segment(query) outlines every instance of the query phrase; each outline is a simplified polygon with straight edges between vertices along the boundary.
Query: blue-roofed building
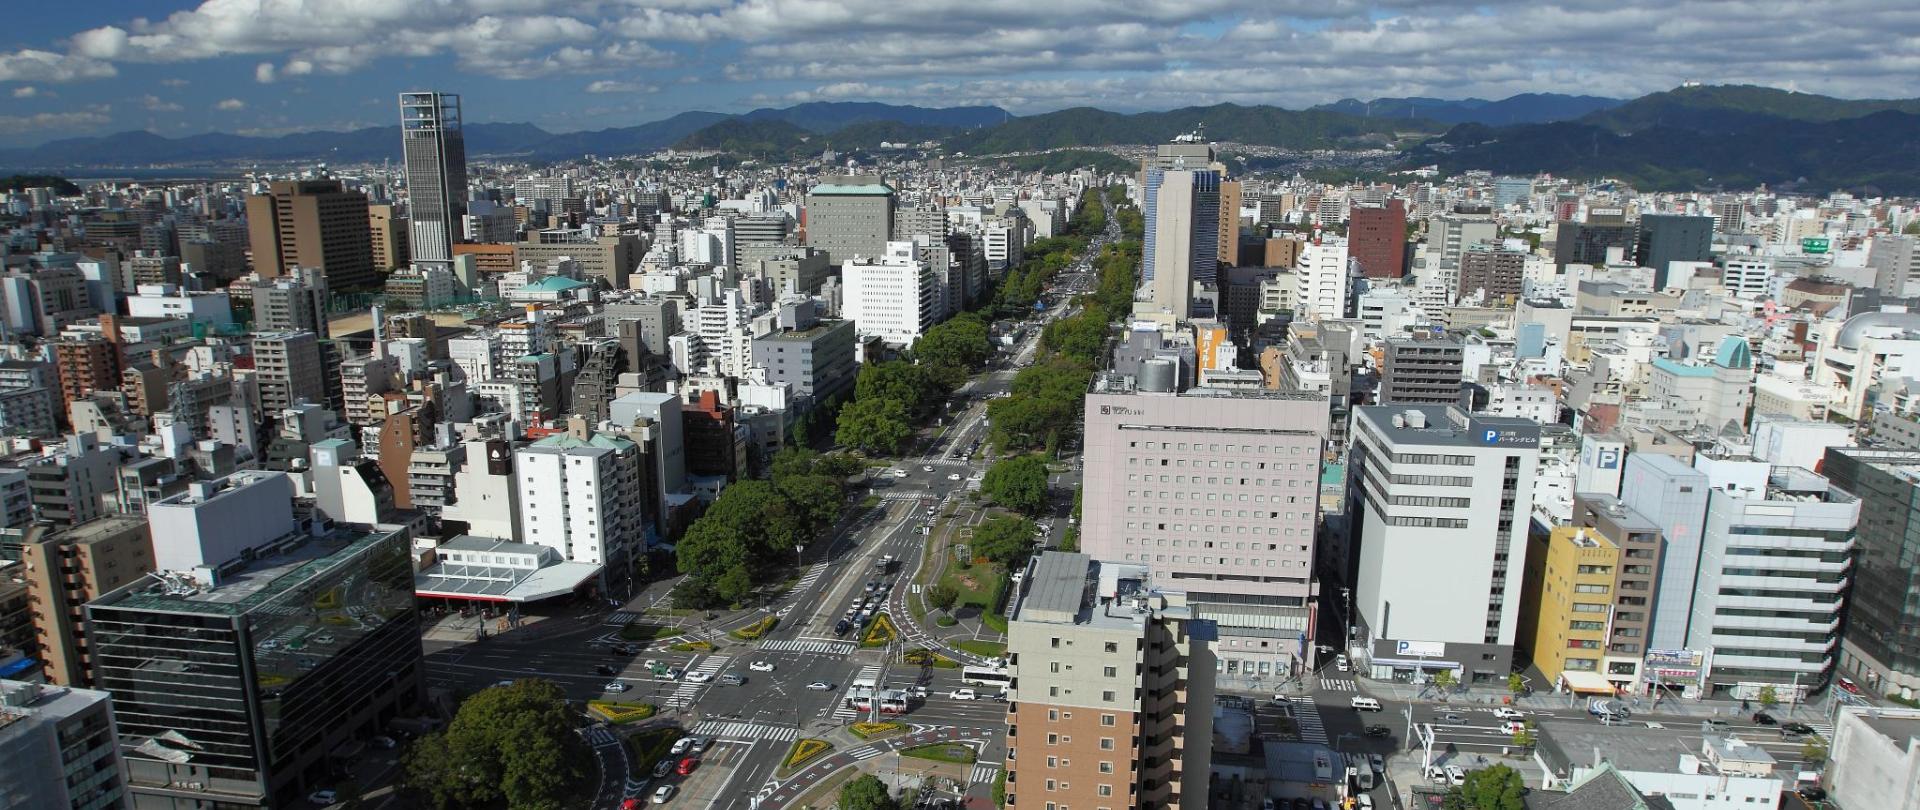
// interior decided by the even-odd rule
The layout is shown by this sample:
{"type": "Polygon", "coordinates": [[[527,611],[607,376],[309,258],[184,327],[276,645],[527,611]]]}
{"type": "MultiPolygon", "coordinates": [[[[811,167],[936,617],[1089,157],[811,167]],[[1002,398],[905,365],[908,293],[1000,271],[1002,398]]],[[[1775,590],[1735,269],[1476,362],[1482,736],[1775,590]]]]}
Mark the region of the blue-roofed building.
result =
{"type": "Polygon", "coordinates": [[[1678,412],[1683,424],[1718,431],[1731,429],[1743,431],[1753,396],[1754,376],[1752,353],[1745,339],[1738,335],[1727,335],[1720,343],[1713,358],[1708,362],[1678,361],[1667,358],[1655,358],[1649,372],[1648,394],[1652,404],[1660,408],[1678,412]]]}
{"type": "Polygon", "coordinates": [[[807,195],[803,221],[807,244],[827,253],[831,264],[838,265],[856,257],[875,258],[883,255],[893,230],[895,191],[878,176],[831,176],[811,189],[807,195]]]}

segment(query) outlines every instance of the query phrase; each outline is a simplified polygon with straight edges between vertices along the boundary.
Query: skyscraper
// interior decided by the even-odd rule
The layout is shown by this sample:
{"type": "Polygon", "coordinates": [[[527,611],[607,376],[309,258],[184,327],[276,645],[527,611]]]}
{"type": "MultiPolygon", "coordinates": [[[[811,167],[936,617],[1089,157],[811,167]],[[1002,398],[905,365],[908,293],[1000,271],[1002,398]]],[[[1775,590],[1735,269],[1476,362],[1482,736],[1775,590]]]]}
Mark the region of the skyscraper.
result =
{"type": "Polygon", "coordinates": [[[1659,291],[1666,287],[1671,262],[1677,261],[1712,261],[1711,245],[1714,219],[1708,216],[1660,215],[1645,215],[1640,218],[1636,235],[1634,258],[1639,266],[1652,268],[1654,272],[1654,290],[1659,291]]]}
{"type": "Polygon", "coordinates": [[[1219,174],[1212,170],[1156,170],[1149,171],[1155,179],[1154,205],[1149,211],[1145,228],[1153,242],[1144,255],[1150,256],[1154,275],[1148,278],[1154,305],[1182,320],[1188,317],[1195,282],[1214,282],[1217,273],[1220,194],[1219,174]]]}
{"type": "Polygon", "coordinates": [[[290,275],[295,267],[319,268],[325,275],[331,288],[342,289],[371,286],[378,282],[374,267],[369,208],[365,194],[347,190],[339,180],[318,179],[273,182],[267,194],[249,196],[247,206],[254,270],[264,279],[290,275]]]}
{"type": "Polygon", "coordinates": [[[1349,213],[1348,236],[1351,257],[1358,263],[1361,273],[1368,279],[1398,279],[1405,275],[1406,221],[1405,201],[1395,197],[1382,206],[1354,206],[1349,213]]]}
{"type": "Polygon", "coordinates": [[[464,214],[467,191],[466,162],[459,95],[430,92],[413,92],[400,94],[404,161],[409,195],[409,222],[411,259],[417,264],[451,270],[453,242],[464,214]]]}
{"type": "Polygon", "coordinates": [[[828,176],[808,192],[804,211],[806,243],[825,252],[833,263],[842,264],[856,258],[875,259],[887,251],[887,243],[894,229],[894,190],[878,176],[859,175],[855,176],[828,176]]]}

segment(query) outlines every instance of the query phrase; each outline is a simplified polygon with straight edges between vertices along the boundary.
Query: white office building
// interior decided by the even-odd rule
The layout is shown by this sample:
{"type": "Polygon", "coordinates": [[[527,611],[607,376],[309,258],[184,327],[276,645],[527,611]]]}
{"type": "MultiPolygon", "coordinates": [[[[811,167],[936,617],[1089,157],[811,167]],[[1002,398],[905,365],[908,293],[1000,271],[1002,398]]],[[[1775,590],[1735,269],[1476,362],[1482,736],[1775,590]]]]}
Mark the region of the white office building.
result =
{"type": "Polygon", "coordinates": [[[1305,319],[1315,320],[1344,318],[1351,288],[1348,243],[1341,237],[1318,236],[1301,247],[1296,263],[1295,276],[1299,284],[1298,309],[1305,319]]]}
{"type": "Polygon", "coordinates": [[[638,446],[626,439],[590,431],[582,418],[575,417],[567,432],[550,436],[516,451],[514,474],[520,507],[521,542],[553,548],[567,561],[602,565],[601,581],[608,593],[617,595],[630,581],[631,563],[642,551],[647,517],[641,504],[638,446]]]}
{"type": "Polygon", "coordinates": [[[875,260],[847,260],[842,267],[843,299],[841,316],[855,322],[856,329],[863,335],[878,336],[888,343],[909,345],[934,324],[943,306],[941,281],[918,259],[913,242],[888,242],[885,255],[875,260]]]}

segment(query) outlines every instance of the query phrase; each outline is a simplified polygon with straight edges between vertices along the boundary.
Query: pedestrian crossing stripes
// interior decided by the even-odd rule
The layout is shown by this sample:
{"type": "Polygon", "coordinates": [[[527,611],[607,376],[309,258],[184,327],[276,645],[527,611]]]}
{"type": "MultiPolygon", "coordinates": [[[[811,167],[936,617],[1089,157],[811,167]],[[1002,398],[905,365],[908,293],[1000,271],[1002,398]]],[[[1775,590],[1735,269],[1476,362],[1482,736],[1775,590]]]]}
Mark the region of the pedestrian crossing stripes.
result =
{"type": "MultiPolygon", "coordinates": [[[[700,692],[706,685],[683,677],[672,694],[666,701],[667,707],[682,707],[692,705],[700,692]]],[[[730,656],[710,656],[700,662],[698,666],[691,668],[687,674],[702,673],[710,677],[724,667],[730,660],[730,656]]]]}
{"type": "Polygon", "coordinates": [[[986,763],[977,763],[972,768],[969,779],[970,784],[981,784],[993,782],[997,778],[998,766],[986,763]]]}
{"type": "Polygon", "coordinates": [[[746,740],[770,740],[789,743],[798,737],[799,729],[791,727],[775,726],[744,722],[707,721],[699,724],[692,729],[693,734],[723,739],[746,740]]]}
{"type": "Polygon", "coordinates": [[[1320,678],[1319,682],[1322,689],[1333,691],[1358,692],[1357,683],[1351,678],[1320,678]]]}
{"type": "Polygon", "coordinates": [[[856,643],[840,641],[822,641],[800,639],[796,640],[774,640],[762,642],[759,648],[763,651],[813,653],[844,656],[852,654],[858,647],[856,643]]]}
{"type": "Polygon", "coordinates": [[[1815,722],[1808,724],[1814,731],[1818,735],[1823,739],[1830,740],[1834,738],[1835,729],[1832,724],[1815,722]]]}
{"type": "MultiPolygon", "coordinates": [[[[831,716],[835,722],[848,722],[858,718],[859,712],[847,704],[842,691],[842,697],[833,705],[831,716]]],[[[864,665],[859,671],[853,681],[877,681],[883,668],[878,665],[864,665]]]]}
{"type": "Polygon", "coordinates": [[[880,496],[883,500],[915,500],[933,498],[933,493],[923,490],[900,490],[882,493],[880,496]]]}
{"type": "Polygon", "coordinates": [[[598,748],[613,745],[619,745],[619,736],[609,729],[596,727],[588,727],[582,732],[592,748],[598,748]]]}
{"type": "Polygon", "coordinates": [[[1328,744],[1328,738],[1312,696],[1307,696],[1296,700],[1291,704],[1297,726],[1303,742],[1324,745],[1328,744]]]}
{"type": "Polygon", "coordinates": [[[618,626],[622,626],[633,623],[641,618],[641,614],[623,611],[619,611],[611,614],[607,617],[604,623],[608,625],[618,626]]]}
{"type": "Polygon", "coordinates": [[[868,746],[851,752],[852,758],[856,761],[860,761],[872,758],[881,755],[884,751],[872,746],[868,746]]]}
{"type": "Polygon", "coordinates": [[[820,562],[810,567],[794,587],[793,591],[800,591],[810,586],[819,580],[825,573],[828,567],[828,562],[820,562]]]}

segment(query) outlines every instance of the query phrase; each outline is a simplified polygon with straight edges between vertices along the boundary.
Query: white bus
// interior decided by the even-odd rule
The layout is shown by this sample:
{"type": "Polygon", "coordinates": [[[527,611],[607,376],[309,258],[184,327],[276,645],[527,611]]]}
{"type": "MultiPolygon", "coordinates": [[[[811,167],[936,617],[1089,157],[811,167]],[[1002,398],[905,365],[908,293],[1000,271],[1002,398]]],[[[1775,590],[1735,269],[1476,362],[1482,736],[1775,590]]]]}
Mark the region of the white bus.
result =
{"type": "Polygon", "coordinates": [[[1005,669],[1001,668],[974,666],[965,666],[962,672],[962,678],[963,682],[970,685],[987,686],[1003,689],[1010,687],[1011,678],[1005,669]]]}

